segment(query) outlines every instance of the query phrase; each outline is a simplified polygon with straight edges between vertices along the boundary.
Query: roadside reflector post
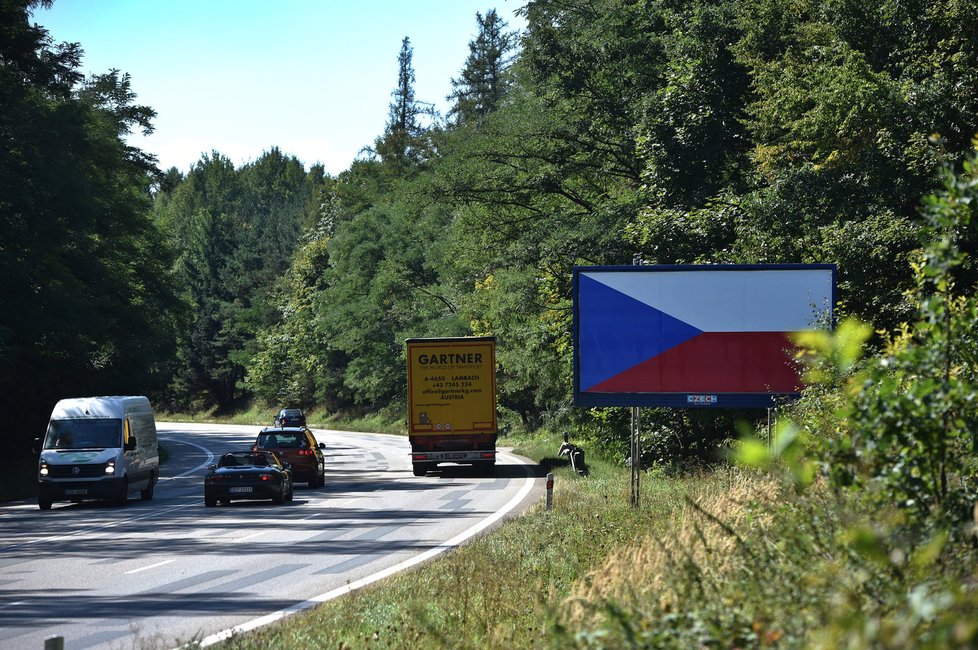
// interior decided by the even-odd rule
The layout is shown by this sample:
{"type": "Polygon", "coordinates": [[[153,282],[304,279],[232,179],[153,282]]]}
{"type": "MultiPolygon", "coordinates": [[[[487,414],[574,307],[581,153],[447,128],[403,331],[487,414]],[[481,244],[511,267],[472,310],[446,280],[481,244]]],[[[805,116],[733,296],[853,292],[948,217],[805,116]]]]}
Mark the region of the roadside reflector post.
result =
{"type": "Polygon", "coordinates": [[[45,639],[44,644],[44,650],[64,650],[64,638],[61,636],[52,636],[45,639]]]}
{"type": "Polygon", "coordinates": [[[551,511],[553,504],[553,497],[554,475],[553,473],[548,473],[546,477],[546,509],[551,511]]]}

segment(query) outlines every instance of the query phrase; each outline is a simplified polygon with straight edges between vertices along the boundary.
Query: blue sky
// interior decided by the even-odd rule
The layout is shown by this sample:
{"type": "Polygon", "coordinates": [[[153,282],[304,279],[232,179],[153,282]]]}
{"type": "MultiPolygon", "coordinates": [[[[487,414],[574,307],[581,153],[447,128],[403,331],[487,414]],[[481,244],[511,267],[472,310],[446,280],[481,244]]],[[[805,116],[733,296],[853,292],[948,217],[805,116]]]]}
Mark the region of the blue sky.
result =
{"type": "Polygon", "coordinates": [[[412,41],[417,100],[433,102],[444,115],[453,77],[458,77],[477,31],[476,14],[494,8],[513,31],[526,25],[514,12],[526,3],[522,0],[136,0],[55,0],[52,9],[36,9],[32,20],[48,30],[55,42],[79,42],[84,50],[83,71],[100,74],[114,68],[130,74],[136,102],[156,109],[155,132],[146,138],[136,133],[129,142],[158,157],[163,170],[174,166],[185,172],[204,154],[216,150],[240,167],[274,146],[310,165],[320,161],[332,175],[346,169],[361,149],[383,132],[397,75],[397,58],[404,35],[412,41]]]}

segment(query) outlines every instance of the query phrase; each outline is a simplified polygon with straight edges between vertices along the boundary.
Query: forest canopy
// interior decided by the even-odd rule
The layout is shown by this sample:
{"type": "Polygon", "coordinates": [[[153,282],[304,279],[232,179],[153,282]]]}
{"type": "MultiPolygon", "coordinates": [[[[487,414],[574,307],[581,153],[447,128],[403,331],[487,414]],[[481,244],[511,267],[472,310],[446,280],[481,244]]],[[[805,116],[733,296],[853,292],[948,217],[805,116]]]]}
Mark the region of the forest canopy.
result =
{"type": "MultiPolygon", "coordinates": [[[[473,17],[477,32],[454,80],[448,116],[433,115],[425,98],[416,97],[409,34],[391,67],[389,124],[351,167],[334,177],[275,147],[237,168],[219,150],[206,152],[186,173],[158,170],[154,158],[124,143],[132,129],[152,130],[153,109],[137,104],[127,75],[117,70],[86,78],[79,72],[83,44],[57,44],[30,19],[35,0],[0,4],[0,272],[7,288],[0,297],[0,394],[8,411],[42,416],[63,395],[144,392],[166,409],[231,411],[253,401],[350,414],[404,412],[404,338],[494,334],[503,421],[531,429],[548,423],[600,428],[609,415],[571,409],[571,268],[576,265],[647,263],[836,263],[840,317],[856,317],[882,332],[894,332],[917,312],[909,297],[922,230],[921,198],[941,187],[941,170],[959,168],[978,133],[978,16],[967,3],[882,0],[695,0],[687,2],[533,0],[523,8],[528,27],[514,34],[494,9],[473,17]]],[[[659,413],[654,426],[682,431],[681,454],[723,435],[723,425],[676,413],[659,413]]],[[[978,275],[972,261],[955,268],[957,287],[974,289],[978,275]]],[[[959,237],[961,252],[973,261],[977,238],[973,219],[959,237]]],[[[41,425],[4,431],[4,435],[23,445],[41,425]]]]}

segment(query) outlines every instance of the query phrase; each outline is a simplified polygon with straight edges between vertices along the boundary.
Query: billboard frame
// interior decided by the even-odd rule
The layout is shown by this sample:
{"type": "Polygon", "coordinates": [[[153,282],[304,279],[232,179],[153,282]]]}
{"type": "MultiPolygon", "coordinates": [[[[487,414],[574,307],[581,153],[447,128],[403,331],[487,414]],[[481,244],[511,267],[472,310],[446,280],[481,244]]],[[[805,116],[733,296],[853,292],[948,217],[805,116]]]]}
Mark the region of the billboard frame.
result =
{"type": "Polygon", "coordinates": [[[678,392],[589,392],[581,390],[581,361],[580,330],[581,326],[580,279],[582,274],[608,272],[643,273],[693,272],[796,271],[830,271],[831,285],[829,289],[829,329],[835,329],[835,317],[837,268],[835,264],[709,264],[705,265],[632,265],[610,266],[575,266],[572,271],[573,329],[573,397],[575,406],[586,407],[657,407],[680,408],[772,408],[788,400],[797,398],[801,392],[718,392],[714,391],[678,392]]]}

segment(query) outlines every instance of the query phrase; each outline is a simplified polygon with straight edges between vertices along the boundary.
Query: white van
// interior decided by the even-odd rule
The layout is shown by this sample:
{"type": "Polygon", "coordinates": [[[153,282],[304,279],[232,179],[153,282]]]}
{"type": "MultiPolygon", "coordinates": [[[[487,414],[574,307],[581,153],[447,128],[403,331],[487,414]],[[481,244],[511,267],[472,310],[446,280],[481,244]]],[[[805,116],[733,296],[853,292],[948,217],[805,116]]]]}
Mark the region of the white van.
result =
{"type": "Polygon", "coordinates": [[[38,503],[41,510],[49,510],[54,501],[68,500],[76,502],[88,499],[105,499],[125,506],[130,493],[140,491],[143,499],[152,499],[155,485],[159,478],[159,459],[157,435],[153,411],[147,398],[142,396],[114,396],[62,399],[54,407],[40,451],[38,471],[38,503]]]}

